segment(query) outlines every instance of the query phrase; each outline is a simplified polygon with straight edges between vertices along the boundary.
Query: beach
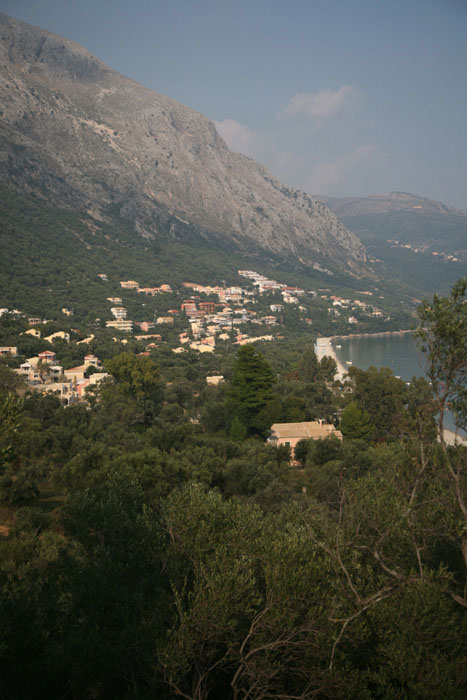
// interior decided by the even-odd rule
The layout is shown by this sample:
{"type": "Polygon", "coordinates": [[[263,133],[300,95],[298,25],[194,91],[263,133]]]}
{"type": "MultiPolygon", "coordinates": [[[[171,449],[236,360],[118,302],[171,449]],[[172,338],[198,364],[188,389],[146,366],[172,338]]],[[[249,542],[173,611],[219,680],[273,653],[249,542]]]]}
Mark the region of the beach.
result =
{"type": "Polygon", "coordinates": [[[444,440],[446,444],[451,446],[460,445],[467,446],[467,439],[459,434],[449,429],[445,428],[444,431],[444,440]]]}
{"type": "Polygon", "coordinates": [[[332,337],[321,337],[316,339],[316,354],[319,361],[325,356],[329,356],[333,358],[336,362],[337,366],[337,370],[336,379],[342,381],[344,377],[348,372],[348,368],[340,362],[332,345],[332,337]]]}

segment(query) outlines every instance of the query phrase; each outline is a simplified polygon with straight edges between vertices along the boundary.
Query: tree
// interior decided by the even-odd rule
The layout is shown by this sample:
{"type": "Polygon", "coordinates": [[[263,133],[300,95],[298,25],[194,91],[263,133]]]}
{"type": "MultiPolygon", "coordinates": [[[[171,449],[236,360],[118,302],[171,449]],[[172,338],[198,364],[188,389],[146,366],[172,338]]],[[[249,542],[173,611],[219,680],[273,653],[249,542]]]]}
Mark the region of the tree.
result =
{"type": "Polygon", "coordinates": [[[158,366],[152,359],[146,356],[138,356],[126,352],[119,354],[104,362],[105,368],[114,378],[117,397],[112,395],[112,389],[107,386],[103,386],[102,397],[110,403],[119,403],[118,399],[122,400],[129,405],[136,401],[137,413],[143,417],[137,416],[137,422],[141,421],[146,425],[151,422],[161,401],[162,393],[158,366]]]}
{"type": "Polygon", "coordinates": [[[444,439],[444,416],[448,406],[453,412],[458,426],[466,430],[467,425],[467,301],[466,296],[467,278],[462,278],[454,286],[449,297],[434,296],[432,302],[424,301],[419,308],[420,325],[415,334],[426,357],[428,365],[427,372],[432,384],[432,391],[438,403],[440,439],[444,439]]]}
{"type": "Polygon", "coordinates": [[[373,430],[371,423],[369,414],[365,411],[359,408],[357,402],[353,401],[344,409],[341,419],[340,429],[345,439],[369,439],[373,430]]]}
{"type": "Polygon", "coordinates": [[[232,440],[240,442],[246,439],[247,433],[246,428],[237,416],[235,416],[232,422],[230,430],[229,435],[232,440]]]}
{"type": "MultiPolygon", "coordinates": [[[[459,520],[457,528],[458,534],[453,539],[460,548],[464,564],[467,569],[467,481],[465,448],[449,449],[446,443],[444,425],[444,416],[447,409],[452,408],[458,426],[465,429],[467,425],[467,301],[466,296],[467,278],[462,278],[455,284],[449,297],[442,297],[435,295],[431,303],[424,301],[419,309],[421,324],[416,333],[416,338],[420,341],[428,363],[427,373],[431,381],[432,390],[438,412],[438,436],[443,452],[443,462],[446,468],[446,473],[452,485],[458,511],[456,516],[459,520]]],[[[463,593],[451,593],[456,602],[467,608],[466,584],[464,571],[463,593]]]]}
{"type": "Polygon", "coordinates": [[[406,398],[406,387],[404,382],[394,376],[390,368],[384,367],[378,369],[372,366],[367,371],[351,366],[349,370],[349,377],[354,384],[354,391],[356,400],[360,408],[369,414],[374,427],[373,436],[376,440],[396,438],[401,435],[406,398]]]}
{"type": "Polygon", "coordinates": [[[271,426],[266,423],[266,415],[258,419],[258,415],[272,397],[272,388],[275,380],[273,372],[269,364],[262,354],[255,349],[250,343],[239,349],[234,366],[229,394],[233,415],[236,415],[246,428],[249,434],[257,432],[261,433],[271,426]]]}
{"type": "Polygon", "coordinates": [[[309,383],[314,381],[318,377],[320,366],[315,351],[312,349],[307,349],[303,354],[302,360],[300,366],[300,373],[303,380],[309,383]]]}
{"type": "Polygon", "coordinates": [[[121,391],[138,399],[146,399],[151,398],[158,393],[160,387],[159,376],[159,371],[155,362],[146,356],[135,356],[134,354],[125,352],[105,361],[105,368],[114,378],[121,391]]]}
{"type": "Polygon", "coordinates": [[[319,373],[323,379],[323,380],[331,382],[334,380],[334,377],[337,372],[337,365],[336,361],[333,357],[329,356],[325,356],[321,359],[319,373]]]}

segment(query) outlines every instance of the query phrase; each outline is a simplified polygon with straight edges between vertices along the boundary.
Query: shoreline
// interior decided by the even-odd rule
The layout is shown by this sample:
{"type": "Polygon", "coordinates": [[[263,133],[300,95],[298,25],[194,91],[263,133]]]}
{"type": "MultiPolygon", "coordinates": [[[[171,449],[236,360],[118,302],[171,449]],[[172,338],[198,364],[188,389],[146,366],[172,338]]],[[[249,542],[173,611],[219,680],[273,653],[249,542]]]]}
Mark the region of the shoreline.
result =
{"type": "Polygon", "coordinates": [[[467,439],[458,433],[448,428],[444,428],[444,440],[446,444],[451,446],[460,445],[467,446],[467,439]]]}
{"type": "Polygon", "coordinates": [[[336,361],[337,367],[336,379],[343,382],[344,376],[348,374],[348,367],[338,359],[337,355],[331,341],[348,338],[373,337],[380,337],[394,335],[402,335],[415,332],[409,328],[408,330],[388,331],[382,331],[370,333],[352,333],[345,335],[336,335],[325,337],[317,337],[315,344],[315,351],[319,362],[325,356],[330,356],[336,361]]]}
{"type": "Polygon", "coordinates": [[[338,358],[331,341],[338,336],[333,336],[329,337],[321,337],[316,339],[315,351],[319,362],[325,356],[330,356],[335,360],[337,367],[337,372],[335,376],[339,381],[343,381],[344,375],[348,374],[348,369],[346,367],[338,358]]]}
{"type": "MultiPolygon", "coordinates": [[[[344,335],[334,335],[327,338],[330,340],[350,338],[369,337],[378,337],[394,335],[403,335],[409,333],[414,333],[414,330],[410,329],[409,330],[387,331],[383,331],[367,333],[351,333],[344,335]]],[[[316,340],[323,340],[321,337],[316,340]]]]}
{"type": "MultiPolygon", "coordinates": [[[[410,330],[404,330],[402,331],[390,331],[375,333],[366,333],[345,335],[338,335],[326,337],[317,337],[315,345],[315,351],[319,362],[325,356],[330,356],[336,361],[337,367],[336,379],[342,382],[348,373],[348,367],[339,360],[332,344],[332,341],[350,337],[378,336],[399,335],[414,332],[410,330]]],[[[447,445],[462,445],[467,447],[467,437],[460,433],[448,428],[444,428],[444,438],[447,445]]]]}

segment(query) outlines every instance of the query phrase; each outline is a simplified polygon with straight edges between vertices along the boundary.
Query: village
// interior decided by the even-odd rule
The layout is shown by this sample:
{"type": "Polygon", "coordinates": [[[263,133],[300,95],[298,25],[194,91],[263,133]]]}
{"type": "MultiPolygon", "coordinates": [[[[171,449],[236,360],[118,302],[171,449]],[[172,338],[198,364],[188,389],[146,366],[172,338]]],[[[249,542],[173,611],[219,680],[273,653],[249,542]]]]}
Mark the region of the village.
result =
{"type": "MultiPolygon", "coordinates": [[[[213,352],[217,340],[232,340],[237,344],[274,340],[277,335],[262,332],[261,327],[283,326],[283,313],[286,307],[294,307],[304,328],[313,324],[310,309],[309,297],[317,302],[317,308],[323,307],[334,323],[341,315],[350,329],[359,323],[358,315],[390,321],[380,309],[368,301],[346,299],[332,294],[330,290],[306,291],[302,288],[278,282],[252,270],[238,270],[238,275],[249,281],[247,288],[240,286],[205,285],[193,282],[183,282],[183,291],[187,293],[179,308],[169,308],[165,314],[156,316],[153,320],[135,321],[129,319],[121,297],[108,297],[108,301],[116,305],[109,310],[115,319],[106,321],[106,327],[129,333],[134,331],[137,339],[156,341],[161,339],[161,335],[149,333],[155,326],[173,326],[177,317],[184,316],[188,322],[186,330],[178,335],[180,344],[174,348],[174,352],[184,352],[189,347],[200,352],[213,352]],[[261,308],[252,308],[269,295],[281,297],[268,305],[262,304],[261,308]],[[238,330],[247,324],[252,330],[248,333],[238,330]],[[136,329],[146,334],[141,336],[136,329]]],[[[170,284],[163,284],[158,287],[140,287],[136,280],[120,281],[122,289],[133,290],[139,294],[154,296],[165,293],[174,293],[170,284]]],[[[362,291],[361,296],[372,296],[372,292],[362,291]]]]}
{"type": "MultiPolygon", "coordinates": [[[[95,329],[100,325],[116,333],[112,340],[125,346],[131,340],[136,341],[142,349],[136,354],[148,356],[162,344],[167,344],[176,355],[190,351],[213,354],[220,343],[239,346],[259,342],[271,342],[283,339],[289,331],[290,320],[305,332],[315,331],[315,335],[319,334],[319,328],[313,328],[315,317],[328,317],[328,325],[337,323],[349,333],[358,331],[359,321],[363,318],[390,321],[370,298],[373,293],[366,291],[359,292],[365,300],[343,298],[332,293],[331,289],[306,290],[300,287],[279,282],[252,270],[238,270],[238,276],[246,281],[243,286],[209,285],[186,281],[177,291],[167,282],[156,286],[142,286],[135,280],[122,280],[118,282],[122,296],[107,296],[109,320],[96,319],[95,329]],[[129,318],[123,297],[126,293],[142,299],[166,297],[171,302],[157,305],[164,310],[140,321],[129,318]],[[170,307],[174,299],[178,299],[177,306],[170,307]]],[[[47,346],[33,357],[24,357],[16,371],[31,389],[59,396],[64,406],[86,401],[86,393],[107,377],[100,358],[91,353],[86,353],[81,364],[68,368],[63,368],[54,346],[55,341],[70,343],[70,331],[60,330],[48,335],[41,335],[48,321],[36,316],[28,316],[27,321],[29,328],[22,333],[41,340],[47,346]]],[[[92,329],[86,329],[88,334],[75,342],[79,345],[89,345],[96,336],[92,329]]],[[[17,349],[14,345],[0,347],[0,354],[18,358],[17,349]]],[[[22,311],[1,308],[0,316],[9,313],[17,317],[26,316],[22,311]]],[[[73,309],[61,307],[61,315],[71,321],[73,317],[73,309]]],[[[110,283],[107,273],[99,273],[98,277],[105,284],[110,283]]],[[[217,383],[222,377],[207,377],[208,383],[217,383]]],[[[146,313],[146,302],[139,304],[141,312],[146,313]]]]}

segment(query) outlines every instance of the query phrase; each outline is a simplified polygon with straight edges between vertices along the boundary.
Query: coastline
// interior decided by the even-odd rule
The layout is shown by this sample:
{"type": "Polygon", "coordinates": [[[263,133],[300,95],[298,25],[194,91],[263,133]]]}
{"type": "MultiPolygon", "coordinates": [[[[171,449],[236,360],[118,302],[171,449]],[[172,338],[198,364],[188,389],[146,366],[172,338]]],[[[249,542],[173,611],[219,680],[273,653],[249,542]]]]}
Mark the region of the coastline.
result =
{"type": "Polygon", "coordinates": [[[332,336],[328,339],[332,340],[348,338],[371,337],[381,337],[393,335],[403,335],[409,333],[413,333],[414,331],[412,328],[407,330],[389,331],[383,331],[367,333],[351,333],[344,335],[338,335],[332,336]]]}
{"type": "Polygon", "coordinates": [[[461,435],[449,429],[445,428],[443,432],[444,432],[444,440],[447,445],[453,446],[458,445],[462,445],[467,447],[467,439],[461,435]]]}
{"type": "Polygon", "coordinates": [[[415,332],[411,329],[406,330],[390,331],[383,331],[368,333],[352,333],[345,335],[335,335],[327,337],[319,337],[316,339],[315,348],[316,354],[319,361],[325,356],[330,356],[336,361],[337,367],[337,372],[336,377],[339,381],[343,381],[344,376],[348,374],[348,367],[339,360],[335,351],[332,345],[332,341],[347,338],[376,337],[381,337],[393,335],[402,335],[415,332]]]}
{"type": "MultiPolygon", "coordinates": [[[[337,367],[336,379],[343,381],[348,372],[348,367],[339,360],[332,344],[332,341],[351,337],[353,338],[360,337],[398,335],[414,332],[410,330],[402,331],[391,331],[375,333],[367,333],[345,335],[338,335],[326,337],[318,337],[316,340],[315,349],[317,357],[319,361],[325,356],[330,356],[336,361],[337,367]]],[[[444,428],[444,437],[446,444],[453,446],[456,445],[462,445],[467,447],[467,438],[462,432],[456,432],[449,428],[444,428]]]]}
{"type": "Polygon", "coordinates": [[[337,372],[336,377],[339,381],[343,381],[344,375],[348,374],[348,370],[344,364],[340,362],[334,349],[331,341],[339,336],[333,336],[329,337],[321,337],[317,338],[315,348],[316,354],[319,361],[325,356],[329,356],[333,358],[337,365],[337,372]]]}

